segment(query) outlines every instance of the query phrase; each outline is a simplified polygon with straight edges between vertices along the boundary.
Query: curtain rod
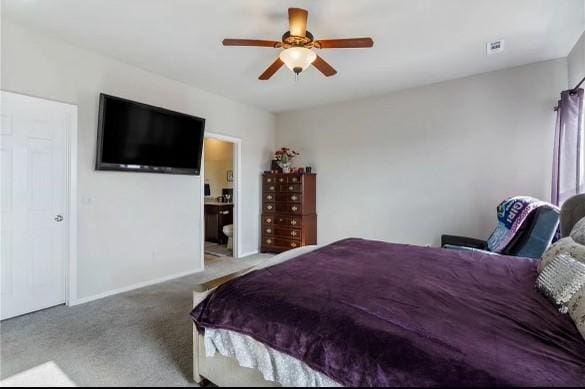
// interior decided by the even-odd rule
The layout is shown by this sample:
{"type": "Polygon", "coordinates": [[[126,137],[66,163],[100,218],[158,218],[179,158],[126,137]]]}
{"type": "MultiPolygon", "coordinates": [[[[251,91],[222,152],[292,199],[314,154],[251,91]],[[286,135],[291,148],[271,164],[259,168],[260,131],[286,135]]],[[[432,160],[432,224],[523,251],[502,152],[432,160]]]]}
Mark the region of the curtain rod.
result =
{"type": "Polygon", "coordinates": [[[571,93],[576,93],[579,88],[585,81],[585,76],[571,91],[571,93]]]}
{"type": "MultiPolygon", "coordinates": [[[[585,76],[574,88],[570,90],[571,95],[572,94],[576,93],[579,88],[585,81],[585,76]]],[[[553,109],[555,112],[558,111],[559,107],[557,106],[556,105],[553,109]]]]}

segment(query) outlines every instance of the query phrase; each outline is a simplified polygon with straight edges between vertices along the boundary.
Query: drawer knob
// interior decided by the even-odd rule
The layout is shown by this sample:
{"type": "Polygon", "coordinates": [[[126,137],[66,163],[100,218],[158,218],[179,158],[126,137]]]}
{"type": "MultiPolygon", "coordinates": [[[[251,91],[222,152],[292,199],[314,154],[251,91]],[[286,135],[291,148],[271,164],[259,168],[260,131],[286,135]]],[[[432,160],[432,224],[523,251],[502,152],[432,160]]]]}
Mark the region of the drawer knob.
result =
{"type": "Polygon", "coordinates": [[[291,209],[294,213],[295,212],[298,210],[298,207],[296,206],[292,206],[291,209]]]}
{"type": "Polygon", "coordinates": [[[267,230],[266,228],[266,233],[271,234],[272,232],[272,231],[269,227],[267,230]]]}
{"type": "Polygon", "coordinates": [[[270,189],[272,191],[276,190],[275,189],[275,187],[274,186],[270,186],[269,190],[270,189]]]}
{"type": "Polygon", "coordinates": [[[289,191],[293,191],[294,190],[294,186],[290,185],[292,186],[289,186],[288,190],[289,188],[289,191]]]}
{"type": "Polygon", "coordinates": [[[295,231],[291,231],[291,236],[297,236],[297,232],[295,231]]]}
{"type": "Polygon", "coordinates": [[[297,223],[297,221],[295,220],[291,220],[291,225],[296,225],[297,223]]]}
{"type": "Polygon", "coordinates": [[[299,198],[295,195],[293,195],[292,197],[291,195],[291,200],[294,201],[295,201],[299,198]]]}
{"type": "Polygon", "coordinates": [[[270,183],[272,182],[272,179],[271,178],[267,178],[267,182],[270,183]]]}
{"type": "Polygon", "coordinates": [[[231,212],[229,211],[225,210],[227,211],[222,211],[221,214],[226,215],[227,215],[231,212]]]}
{"type": "Polygon", "coordinates": [[[272,242],[272,240],[271,239],[267,239],[266,242],[267,244],[271,244],[272,242]]]}
{"type": "Polygon", "coordinates": [[[266,221],[266,223],[270,224],[271,222],[272,224],[272,219],[271,218],[267,218],[266,221]]]}
{"type": "Polygon", "coordinates": [[[297,247],[297,243],[293,242],[291,243],[291,247],[294,247],[292,248],[297,247]]]}
{"type": "Polygon", "coordinates": [[[272,205],[268,205],[267,208],[268,210],[272,210],[273,206],[272,208],[272,205]]]}
{"type": "Polygon", "coordinates": [[[272,195],[268,195],[267,198],[267,200],[272,200],[273,198],[273,196],[272,195]]]}
{"type": "Polygon", "coordinates": [[[296,182],[299,180],[295,177],[293,177],[292,180],[292,182],[296,182]]]}
{"type": "Polygon", "coordinates": [[[280,178],[280,180],[279,180],[281,183],[284,182],[284,178],[280,178]]]}

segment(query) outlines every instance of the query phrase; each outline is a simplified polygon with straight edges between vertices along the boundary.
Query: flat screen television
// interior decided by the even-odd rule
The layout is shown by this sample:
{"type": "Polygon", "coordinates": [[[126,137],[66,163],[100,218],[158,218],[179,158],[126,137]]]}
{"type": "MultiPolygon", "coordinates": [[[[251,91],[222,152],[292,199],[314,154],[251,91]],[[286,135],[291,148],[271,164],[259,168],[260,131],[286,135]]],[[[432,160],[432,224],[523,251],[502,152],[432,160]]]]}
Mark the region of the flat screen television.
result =
{"type": "Polygon", "coordinates": [[[178,174],[199,175],[200,171],[204,132],[205,119],[100,93],[96,166],[96,170],[110,170],[178,174]]]}

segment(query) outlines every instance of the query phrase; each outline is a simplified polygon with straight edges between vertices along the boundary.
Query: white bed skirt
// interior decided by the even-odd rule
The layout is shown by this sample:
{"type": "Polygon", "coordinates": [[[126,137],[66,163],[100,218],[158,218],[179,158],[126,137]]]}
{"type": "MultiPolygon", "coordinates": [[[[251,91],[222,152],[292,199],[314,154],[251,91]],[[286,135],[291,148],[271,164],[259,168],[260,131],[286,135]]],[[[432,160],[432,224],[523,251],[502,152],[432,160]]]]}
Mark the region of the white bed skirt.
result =
{"type": "Polygon", "coordinates": [[[206,357],[214,357],[216,352],[226,357],[235,359],[241,367],[257,369],[267,381],[275,382],[282,386],[289,387],[341,387],[341,385],[325,375],[314,370],[300,360],[273,349],[249,336],[232,331],[219,329],[212,329],[206,328],[204,338],[206,357]]]}

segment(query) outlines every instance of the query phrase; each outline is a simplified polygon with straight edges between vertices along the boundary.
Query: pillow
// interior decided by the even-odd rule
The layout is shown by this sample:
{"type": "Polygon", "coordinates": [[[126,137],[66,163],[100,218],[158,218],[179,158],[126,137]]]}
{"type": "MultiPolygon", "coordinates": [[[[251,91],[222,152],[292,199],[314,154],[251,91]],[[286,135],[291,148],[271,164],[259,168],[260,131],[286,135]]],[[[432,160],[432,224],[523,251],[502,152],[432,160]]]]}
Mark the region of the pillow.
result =
{"type": "Polygon", "coordinates": [[[582,218],[576,223],[571,231],[570,236],[577,243],[585,245],[585,218],[582,218]]]}
{"type": "Polygon", "coordinates": [[[559,254],[541,272],[536,281],[537,289],[553,303],[558,308],[561,313],[568,313],[568,303],[580,289],[585,286],[585,264],[579,262],[565,254],[559,254]]]}
{"type": "Polygon", "coordinates": [[[573,296],[568,305],[569,309],[569,314],[572,319],[575,323],[579,331],[585,340],[585,287],[583,287],[573,296]]]}
{"type": "Polygon", "coordinates": [[[537,270],[539,273],[556,257],[560,254],[565,254],[570,256],[574,259],[580,262],[585,263],[585,245],[582,245],[576,242],[570,237],[566,237],[561,239],[552,245],[546,250],[541,259],[538,265],[537,270]]]}

